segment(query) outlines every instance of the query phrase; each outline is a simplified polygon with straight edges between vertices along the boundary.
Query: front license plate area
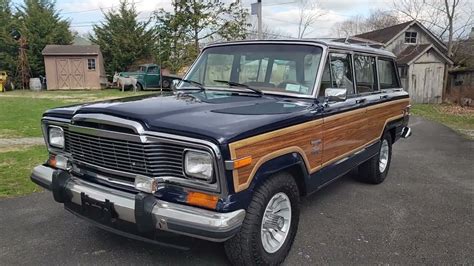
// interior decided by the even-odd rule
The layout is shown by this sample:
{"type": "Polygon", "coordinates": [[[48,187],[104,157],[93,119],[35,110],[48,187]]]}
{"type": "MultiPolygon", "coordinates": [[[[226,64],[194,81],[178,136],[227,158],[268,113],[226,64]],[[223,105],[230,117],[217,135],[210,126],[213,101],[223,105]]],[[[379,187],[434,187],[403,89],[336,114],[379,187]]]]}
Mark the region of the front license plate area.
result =
{"type": "Polygon", "coordinates": [[[114,208],[114,204],[108,200],[102,201],[97,200],[90,197],[84,193],[81,193],[81,202],[82,206],[81,207],[83,215],[89,218],[103,223],[107,223],[114,222],[118,216],[114,208]]]}

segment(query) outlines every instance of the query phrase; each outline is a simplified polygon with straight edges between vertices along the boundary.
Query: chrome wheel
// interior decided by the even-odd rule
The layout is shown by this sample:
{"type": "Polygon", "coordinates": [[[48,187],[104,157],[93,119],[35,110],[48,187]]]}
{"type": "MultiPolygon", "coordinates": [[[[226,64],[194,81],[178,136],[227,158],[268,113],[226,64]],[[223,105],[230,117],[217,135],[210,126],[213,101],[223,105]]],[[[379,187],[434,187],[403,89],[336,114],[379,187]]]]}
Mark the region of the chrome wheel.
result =
{"type": "Polygon", "coordinates": [[[379,172],[382,173],[385,171],[388,164],[389,156],[389,145],[387,140],[385,138],[382,142],[379,154],[379,172]]]}
{"type": "Polygon", "coordinates": [[[284,192],[279,192],[272,197],[268,203],[264,212],[261,227],[261,238],[262,244],[266,252],[270,253],[274,253],[280,249],[285,242],[290,230],[292,209],[291,211],[291,203],[289,198],[284,192]]]}

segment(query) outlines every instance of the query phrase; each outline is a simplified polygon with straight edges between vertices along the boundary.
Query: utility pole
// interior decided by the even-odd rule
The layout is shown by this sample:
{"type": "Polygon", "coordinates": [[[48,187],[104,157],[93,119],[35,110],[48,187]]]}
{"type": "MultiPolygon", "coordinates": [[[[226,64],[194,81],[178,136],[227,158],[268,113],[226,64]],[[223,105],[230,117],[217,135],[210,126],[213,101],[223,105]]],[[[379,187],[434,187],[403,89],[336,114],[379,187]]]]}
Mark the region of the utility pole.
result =
{"type": "Polygon", "coordinates": [[[262,4],[261,0],[257,0],[257,3],[255,3],[251,4],[251,15],[257,15],[257,35],[258,39],[262,39],[263,38],[262,27],[262,4]]]}
{"type": "Polygon", "coordinates": [[[257,10],[258,28],[258,38],[261,39],[263,38],[262,27],[263,27],[262,22],[262,4],[261,0],[257,0],[257,6],[258,4],[257,10]]]}

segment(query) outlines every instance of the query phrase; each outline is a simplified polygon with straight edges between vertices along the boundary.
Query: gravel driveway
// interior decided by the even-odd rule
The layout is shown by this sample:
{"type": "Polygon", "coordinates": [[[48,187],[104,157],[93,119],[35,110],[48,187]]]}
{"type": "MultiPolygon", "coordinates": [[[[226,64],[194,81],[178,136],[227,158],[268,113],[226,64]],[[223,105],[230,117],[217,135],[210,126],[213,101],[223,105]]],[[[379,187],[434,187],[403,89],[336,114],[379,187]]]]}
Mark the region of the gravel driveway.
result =
{"type": "MultiPolygon", "coordinates": [[[[411,124],[414,136],[407,140],[402,140],[395,145],[392,163],[388,178],[383,184],[375,186],[355,182],[351,177],[355,172],[351,173],[319,192],[304,199],[298,233],[293,247],[285,263],[289,265],[316,264],[474,264],[474,142],[466,140],[443,126],[413,116],[411,124]]],[[[60,205],[54,202],[50,193],[45,192],[19,198],[0,200],[0,264],[201,264],[206,265],[227,264],[222,245],[196,240],[190,241],[191,250],[184,251],[160,247],[120,237],[93,227],[64,211],[60,205]]]]}

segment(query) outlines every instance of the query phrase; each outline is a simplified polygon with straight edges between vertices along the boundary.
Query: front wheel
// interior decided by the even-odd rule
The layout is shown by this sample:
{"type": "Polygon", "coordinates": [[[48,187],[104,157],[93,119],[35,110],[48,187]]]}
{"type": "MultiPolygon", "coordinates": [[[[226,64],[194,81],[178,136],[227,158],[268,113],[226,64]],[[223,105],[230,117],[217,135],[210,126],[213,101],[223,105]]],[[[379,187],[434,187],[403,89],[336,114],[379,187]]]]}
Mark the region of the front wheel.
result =
{"type": "Polygon", "coordinates": [[[262,264],[274,265],[282,263],[286,257],[293,243],[297,231],[299,219],[299,194],[298,187],[291,175],[287,173],[280,173],[271,177],[267,180],[255,191],[244,221],[239,233],[225,243],[225,248],[227,256],[234,265],[258,265],[262,264]]]}
{"type": "Polygon", "coordinates": [[[358,178],[359,180],[367,183],[378,184],[382,183],[385,179],[388,173],[392,155],[392,139],[390,133],[386,132],[383,136],[380,143],[379,152],[372,158],[365,162],[359,166],[359,173],[358,178]]]}

